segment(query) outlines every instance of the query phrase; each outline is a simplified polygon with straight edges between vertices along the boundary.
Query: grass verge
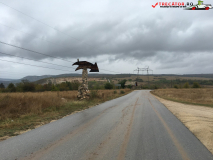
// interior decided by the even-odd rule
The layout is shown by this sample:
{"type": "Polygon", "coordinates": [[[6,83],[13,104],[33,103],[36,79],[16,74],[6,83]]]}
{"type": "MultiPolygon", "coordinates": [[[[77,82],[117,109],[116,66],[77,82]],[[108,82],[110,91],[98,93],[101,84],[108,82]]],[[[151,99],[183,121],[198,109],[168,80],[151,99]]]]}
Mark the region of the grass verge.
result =
{"type": "Polygon", "coordinates": [[[211,107],[213,108],[213,89],[207,89],[201,88],[203,89],[160,89],[151,91],[151,93],[161,98],[168,100],[185,104],[189,104],[202,106],[211,107]]]}
{"type": "Polygon", "coordinates": [[[118,98],[131,92],[133,90],[125,89],[121,91],[124,92],[112,90],[107,90],[91,91],[91,99],[89,100],[78,101],[76,98],[77,91],[59,92],[53,92],[31,93],[1,93],[0,96],[0,140],[3,140],[9,137],[18,135],[26,131],[26,130],[30,130],[38,127],[44,124],[49,123],[53,120],[56,120],[71,114],[75,112],[80,111],[112,99],[118,98]]]}

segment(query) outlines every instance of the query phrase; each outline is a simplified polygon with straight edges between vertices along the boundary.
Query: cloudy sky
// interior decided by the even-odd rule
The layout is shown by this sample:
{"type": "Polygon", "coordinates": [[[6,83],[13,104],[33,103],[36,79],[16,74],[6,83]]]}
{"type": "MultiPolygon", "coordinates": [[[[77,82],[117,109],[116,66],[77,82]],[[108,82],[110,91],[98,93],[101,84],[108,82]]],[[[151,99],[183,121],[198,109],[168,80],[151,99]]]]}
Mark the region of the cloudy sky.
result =
{"type": "MultiPolygon", "coordinates": [[[[65,73],[80,73],[80,71],[76,72],[72,65],[77,59],[89,61],[93,63],[97,62],[101,73],[131,73],[138,67],[142,68],[148,66],[153,69],[155,74],[177,74],[212,73],[213,67],[213,9],[208,11],[189,11],[178,8],[153,8],[150,6],[160,1],[151,0],[147,1],[137,0],[62,0],[47,0],[43,1],[33,0],[0,0],[0,78],[21,78],[28,75],[55,75],[65,73]],[[50,55],[50,57],[3,44],[6,43],[38,52],[43,54],[50,55]],[[9,56],[8,54],[35,60],[35,61],[9,56]],[[29,64],[34,66],[12,63],[13,62],[29,64]]],[[[205,4],[213,4],[212,0],[204,0],[205,4]]],[[[186,2],[192,2],[197,5],[197,1],[183,1],[186,2]]],[[[172,1],[163,1],[166,2],[174,2],[172,1]]]]}

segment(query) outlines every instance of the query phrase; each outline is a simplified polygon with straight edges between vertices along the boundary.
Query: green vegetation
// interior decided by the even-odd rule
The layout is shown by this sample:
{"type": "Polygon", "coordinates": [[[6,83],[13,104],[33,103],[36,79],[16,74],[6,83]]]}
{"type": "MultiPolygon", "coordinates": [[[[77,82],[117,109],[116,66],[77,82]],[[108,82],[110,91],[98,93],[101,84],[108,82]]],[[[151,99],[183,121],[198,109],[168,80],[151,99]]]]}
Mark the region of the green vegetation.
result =
{"type": "Polygon", "coordinates": [[[175,83],[174,88],[178,89],[179,88],[177,84],[176,85],[175,83]]]}
{"type": "Polygon", "coordinates": [[[199,84],[200,83],[194,82],[192,88],[201,88],[199,84]]]}
{"type": "Polygon", "coordinates": [[[208,86],[213,85],[213,80],[199,80],[185,79],[179,80],[181,79],[172,80],[168,80],[164,78],[158,78],[158,80],[153,82],[150,82],[150,85],[153,84],[157,85],[159,88],[177,88],[175,89],[182,88],[201,88],[201,85],[205,85],[208,86]]]}
{"type": "Polygon", "coordinates": [[[187,81],[183,86],[183,88],[189,88],[189,83],[187,81]]]}
{"type": "Polygon", "coordinates": [[[122,80],[117,84],[121,84],[121,88],[125,88],[125,84],[127,80],[125,79],[122,80]]]}
{"type": "Polygon", "coordinates": [[[143,79],[137,78],[134,80],[138,82],[143,82],[143,79]]]}
{"type": "Polygon", "coordinates": [[[0,86],[1,89],[4,89],[5,87],[3,83],[1,83],[0,86]]]}
{"type": "Polygon", "coordinates": [[[88,84],[89,89],[92,90],[97,90],[104,89],[104,84],[107,82],[97,81],[89,81],[88,84]]]}
{"type": "Polygon", "coordinates": [[[126,93],[122,90],[119,92],[122,94],[126,93]]]}
{"type": "Polygon", "coordinates": [[[53,84],[50,82],[47,84],[42,85],[27,81],[28,80],[22,80],[22,82],[18,83],[15,85],[12,83],[11,83],[5,88],[1,85],[3,87],[0,87],[0,92],[35,92],[52,91],[62,91],[77,90],[80,84],[81,83],[75,82],[64,82],[60,84],[53,84]]]}
{"type": "Polygon", "coordinates": [[[111,83],[107,82],[104,87],[106,88],[104,89],[113,89],[113,85],[111,83]]]}

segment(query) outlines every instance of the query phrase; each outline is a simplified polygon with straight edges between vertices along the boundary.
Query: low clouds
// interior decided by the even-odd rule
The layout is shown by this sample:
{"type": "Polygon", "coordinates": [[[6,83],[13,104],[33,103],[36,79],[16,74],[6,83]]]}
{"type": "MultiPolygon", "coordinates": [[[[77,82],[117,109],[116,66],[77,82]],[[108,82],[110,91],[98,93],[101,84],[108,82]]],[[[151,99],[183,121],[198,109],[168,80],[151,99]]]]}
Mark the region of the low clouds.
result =
{"type": "MultiPolygon", "coordinates": [[[[125,1],[114,1],[110,0],[102,1],[94,0],[90,2],[83,0],[77,2],[73,0],[68,2],[64,0],[59,2],[54,0],[42,2],[38,2],[34,0],[26,1],[6,1],[4,2],[52,26],[61,32],[58,32],[36,21],[14,11],[0,4],[1,14],[0,33],[1,35],[0,40],[6,42],[53,56],[68,59],[84,59],[91,58],[100,63],[104,63],[103,56],[108,57],[104,61],[110,61],[112,66],[116,62],[119,67],[119,63],[131,63],[128,72],[132,72],[133,68],[138,64],[153,66],[159,73],[169,73],[171,68],[186,74],[181,68],[185,68],[188,73],[194,72],[193,67],[208,65],[207,70],[200,70],[196,73],[208,71],[210,73],[213,66],[209,61],[213,50],[213,29],[213,21],[211,21],[211,17],[213,10],[205,11],[188,11],[181,9],[169,9],[156,7],[154,10],[151,5],[156,3],[156,1],[142,2],[138,0],[134,1],[127,0],[125,1]],[[20,30],[21,32],[2,26],[1,23],[20,30]]],[[[51,62],[53,59],[32,53],[13,48],[0,44],[0,51],[16,55],[28,57],[39,60],[46,59],[51,62]]],[[[125,70],[118,69],[118,71],[125,72],[125,70]]],[[[211,1],[205,1],[205,3],[211,3],[211,1]]]]}

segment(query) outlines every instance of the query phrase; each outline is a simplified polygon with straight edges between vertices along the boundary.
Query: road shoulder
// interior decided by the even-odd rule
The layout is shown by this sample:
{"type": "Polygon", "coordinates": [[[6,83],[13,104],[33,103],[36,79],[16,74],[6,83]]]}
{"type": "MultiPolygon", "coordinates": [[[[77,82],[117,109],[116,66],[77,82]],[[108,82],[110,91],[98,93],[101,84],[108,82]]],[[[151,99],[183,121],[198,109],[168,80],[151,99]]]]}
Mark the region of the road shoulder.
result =
{"type": "Polygon", "coordinates": [[[213,108],[203,106],[191,105],[175,102],[163,99],[157,96],[152,94],[155,97],[171,111],[187,128],[204,144],[209,151],[213,154],[213,108]]]}

